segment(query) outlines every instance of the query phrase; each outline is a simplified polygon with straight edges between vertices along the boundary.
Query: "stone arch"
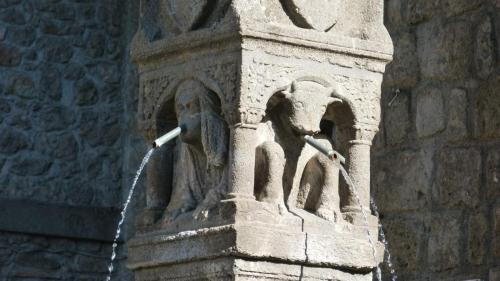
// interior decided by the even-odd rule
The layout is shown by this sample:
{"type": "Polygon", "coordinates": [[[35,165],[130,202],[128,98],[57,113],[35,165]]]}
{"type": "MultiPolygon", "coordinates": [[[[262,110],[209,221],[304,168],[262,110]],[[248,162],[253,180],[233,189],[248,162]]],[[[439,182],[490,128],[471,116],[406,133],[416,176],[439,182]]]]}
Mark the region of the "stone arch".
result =
{"type": "Polygon", "coordinates": [[[177,119],[175,115],[175,107],[174,103],[175,95],[179,86],[183,83],[190,80],[196,81],[200,83],[210,91],[216,94],[221,106],[221,115],[225,115],[222,109],[225,108],[224,101],[224,95],[220,86],[214,81],[202,75],[193,75],[191,76],[186,76],[181,79],[175,80],[171,87],[167,88],[168,89],[159,95],[158,102],[158,106],[153,115],[153,127],[157,136],[165,133],[177,126],[177,119]]]}

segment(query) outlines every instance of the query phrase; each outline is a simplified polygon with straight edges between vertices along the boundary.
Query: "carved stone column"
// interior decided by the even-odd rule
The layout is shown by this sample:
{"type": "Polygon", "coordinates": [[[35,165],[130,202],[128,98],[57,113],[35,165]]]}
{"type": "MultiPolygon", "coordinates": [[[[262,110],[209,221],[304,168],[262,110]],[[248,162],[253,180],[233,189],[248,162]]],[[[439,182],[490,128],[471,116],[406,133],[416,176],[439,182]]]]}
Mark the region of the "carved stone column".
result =
{"type": "Polygon", "coordinates": [[[359,216],[362,206],[369,214],[369,228],[373,238],[377,237],[377,219],[369,213],[370,179],[370,146],[380,120],[380,88],[385,66],[392,58],[392,43],[383,25],[383,0],[142,0],[140,26],[132,44],[132,55],[139,67],[140,87],[138,123],[150,141],[178,125],[185,128],[179,139],[158,151],[148,171],[148,207],[139,220],[136,236],[129,242],[129,267],[135,271],[136,280],[372,280],[372,270],[383,258],[383,244],[370,245],[364,222],[359,216]],[[324,145],[337,149],[347,157],[347,168],[359,192],[361,206],[352,193],[345,192],[339,180],[339,163],[333,163],[304,142],[303,135],[311,135],[324,145]]]}

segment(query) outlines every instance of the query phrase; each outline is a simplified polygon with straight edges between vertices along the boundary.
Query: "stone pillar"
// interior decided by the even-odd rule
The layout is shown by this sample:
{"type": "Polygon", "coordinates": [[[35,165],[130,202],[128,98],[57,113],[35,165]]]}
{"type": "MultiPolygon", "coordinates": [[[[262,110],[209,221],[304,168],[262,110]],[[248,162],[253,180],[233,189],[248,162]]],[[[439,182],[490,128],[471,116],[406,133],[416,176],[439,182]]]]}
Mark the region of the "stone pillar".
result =
{"type": "Polygon", "coordinates": [[[248,125],[235,125],[231,131],[230,143],[231,155],[230,159],[229,182],[228,199],[255,199],[254,192],[254,181],[255,159],[255,146],[256,126],[248,125]]]}
{"type": "Polygon", "coordinates": [[[378,130],[377,127],[358,124],[354,126],[355,135],[355,139],[348,141],[348,145],[347,170],[352,180],[354,187],[357,192],[357,198],[354,194],[350,194],[346,205],[343,209],[345,217],[352,222],[358,225],[363,225],[365,222],[361,212],[361,207],[364,208],[365,214],[371,216],[370,199],[370,173],[371,169],[370,164],[370,153],[372,141],[375,135],[378,130]]]}
{"type": "MultiPolygon", "coordinates": [[[[347,168],[359,190],[362,206],[368,210],[370,189],[370,144],[380,118],[380,89],[385,65],[392,59],[392,43],[383,25],[383,1],[349,0],[142,0],[141,24],[131,47],[140,75],[139,124],[150,131],[163,132],[176,126],[185,128],[178,140],[156,157],[169,161],[149,167],[148,174],[162,175],[161,180],[150,180],[149,203],[156,211],[138,224],[136,236],[129,241],[128,264],[138,281],[157,280],[372,280],[372,271],[383,258],[383,244],[370,245],[363,222],[359,219],[360,207],[352,195],[339,192],[338,170],[338,163],[333,163],[304,142],[304,135],[312,135],[326,147],[337,141],[331,139],[333,128],[346,128],[349,132],[340,137],[347,161],[347,168]]],[[[369,228],[375,238],[377,231],[376,218],[370,217],[369,228]]]]}

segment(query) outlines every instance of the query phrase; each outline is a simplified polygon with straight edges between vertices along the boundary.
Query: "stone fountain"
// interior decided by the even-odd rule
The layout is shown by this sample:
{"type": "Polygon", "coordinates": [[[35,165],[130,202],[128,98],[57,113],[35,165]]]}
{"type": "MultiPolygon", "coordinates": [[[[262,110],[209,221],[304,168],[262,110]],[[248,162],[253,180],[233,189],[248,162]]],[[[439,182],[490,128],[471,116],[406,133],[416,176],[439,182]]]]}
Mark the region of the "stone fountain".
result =
{"type": "Polygon", "coordinates": [[[383,23],[383,0],[142,0],[140,26],[132,45],[132,55],[139,67],[140,87],[138,122],[149,142],[180,125],[183,131],[177,141],[161,147],[153,157],[147,171],[147,206],[139,215],[136,235],[129,243],[129,267],[135,271],[136,280],[372,280],[372,271],[383,259],[383,244],[369,244],[363,212],[368,213],[368,225],[373,241],[377,241],[378,219],[370,214],[370,146],[379,126],[381,85],[385,66],[392,58],[392,43],[383,23]],[[339,161],[331,161],[304,142],[304,135],[312,135],[316,141],[337,150],[347,158],[346,167],[359,191],[359,202],[339,175],[339,161]]]}

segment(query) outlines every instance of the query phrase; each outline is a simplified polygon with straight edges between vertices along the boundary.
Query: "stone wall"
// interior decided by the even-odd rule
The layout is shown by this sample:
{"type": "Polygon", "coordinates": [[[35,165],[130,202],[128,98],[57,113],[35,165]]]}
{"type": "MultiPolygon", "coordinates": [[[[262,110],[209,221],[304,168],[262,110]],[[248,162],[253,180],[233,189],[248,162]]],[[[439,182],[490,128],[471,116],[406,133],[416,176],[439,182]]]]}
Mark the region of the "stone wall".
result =
{"type": "Polygon", "coordinates": [[[500,180],[500,96],[497,91],[500,85],[498,38],[500,34],[500,2],[481,0],[386,0],[386,25],[395,44],[395,60],[388,66],[383,88],[383,124],[373,150],[372,189],[380,207],[397,270],[403,280],[500,280],[500,180]]]}
{"type": "MultiPolygon", "coordinates": [[[[144,151],[134,124],[137,99],[136,75],[128,57],[128,43],[135,32],[138,1],[100,0],[0,0],[0,200],[11,208],[0,208],[0,280],[38,280],[45,278],[52,280],[104,280],[110,251],[111,227],[95,227],[91,221],[112,221],[113,229],[117,218],[117,207],[121,206],[124,193],[144,151]]],[[[128,280],[125,275],[118,280],[128,280]]]]}

